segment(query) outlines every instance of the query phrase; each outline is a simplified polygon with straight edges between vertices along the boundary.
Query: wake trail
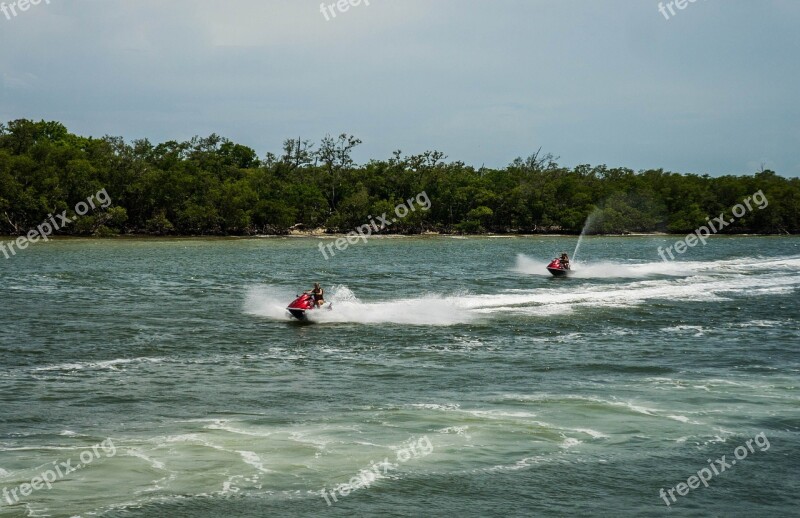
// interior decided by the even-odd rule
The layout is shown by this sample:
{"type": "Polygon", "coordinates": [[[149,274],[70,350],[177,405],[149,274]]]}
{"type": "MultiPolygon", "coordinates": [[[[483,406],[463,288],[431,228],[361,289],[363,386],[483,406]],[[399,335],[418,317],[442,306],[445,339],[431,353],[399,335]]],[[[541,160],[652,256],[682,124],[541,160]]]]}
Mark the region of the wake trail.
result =
{"type": "MultiPolygon", "coordinates": [[[[547,282],[543,277],[551,277],[545,268],[547,262],[519,254],[514,271],[527,275],[541,277],[528,289],[502,289],[498,293],[480,294],[469,293],[435,294],[382,301],[363,302],[346,286],[334,287],[327,301],[333,303],[333,310],[315,310],[309,313],[309,321],[323,324],[356,323],[371,325],[396,324],[431,326],[448,326],[472,322],[476,320],[511,314],[545,317],[571,313],[578,309],[632,307],[654,301],[673,303],[698,301],[707,302],[726,300],[736,296],[760,296],[792,294],[800,287],[800,256],[769,258],[741,258],[702,262],[656,262],[633,264],[620,264],[609,262],[575,265],[576,274],[570,279],[547,282]],[[602,279],[628,279],[611,282],[582,282],[578,279],[602,279]]],[[[286,307],[297,295],[283,288],[263,285],[248,288],[244,308],[246,313],[276,321],[292,321],[286,307]]]]}
{"type": "MultiPolygon", "coordinates": [[[[326,309],[315,310],[308,313],[309,321],[319,323],[352,323],[373,324],[392,323],[397,324],[443,326],[466,323],[474,319],[475,315],[465,312],[460,297],[448,297],[432,295],[381,302],[361,302],[347,286],[338,286],[331,290],[332,294],[325,302],[332,303],[334,309],[330,311],[326,309]]],[[[248,292],[245,304],[245,313],[265,317],[274,320],[289,320],[289,315],[286,307],[297,295],[287,291],[280,292],[269,286],[253,287],[248,292]]]]}
{"type": "MultiPolygon", "coordinates": [[[[630,263],[603,261],[590,263],[586,262],[573,262],[572,266],[573,272],[572,277],[590,279],[641,278],[661,276],[684,277],[701,274],[749,273],[768,270],[789,272],[800,270],[800,256],[788,256],[771,258],[751,257],[712,261],[657,261],[641,263],[630,263]]],[[[516,264],[512,271],[526,275],[550,277],[550,273],[545,269],[550,260],[530,257],[524,254],[517,254],[516,264]]]]}

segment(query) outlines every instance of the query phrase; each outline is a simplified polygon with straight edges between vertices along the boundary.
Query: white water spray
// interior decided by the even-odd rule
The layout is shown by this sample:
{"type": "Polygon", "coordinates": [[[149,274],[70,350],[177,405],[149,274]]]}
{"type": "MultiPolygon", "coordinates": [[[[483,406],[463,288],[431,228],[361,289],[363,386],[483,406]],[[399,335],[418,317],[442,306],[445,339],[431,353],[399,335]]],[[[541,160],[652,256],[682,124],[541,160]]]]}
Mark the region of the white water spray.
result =
{"type": "Polygon", "coordinates": [[[585,224],[579,237],[579,239],[575,249],[572,255],[572,259],[573,263],[576,260],[578,252],[581,246],[584,237],[586,233],[591,227],[594,223],[597,218],[602,212],[602,210],[596,208],[587,218],[585,224]]]}
{"type": "MultiPolygon", "coordinates": [[[[343,323],[382,324],[388,323],[416,325],[445,326],[468,323],[477,316],[464,310],[462,302],[463,295],[458,294],[449,296],[432,294],[416,298],[394,299],[387,301],[361,302],[347,286],[332,286],[329,290],[331,296],[326,298],[333,306],[333,311],[317,310],[309,312],[308,319],[313,322],[330,324],[343,323]]],[[[249,288],[245,303],[245,310],[248,314],[260,316],[275,320],[291,320],[286,309],[287,304],[297,296],[284,289],[263,285],[249,288]]]]}

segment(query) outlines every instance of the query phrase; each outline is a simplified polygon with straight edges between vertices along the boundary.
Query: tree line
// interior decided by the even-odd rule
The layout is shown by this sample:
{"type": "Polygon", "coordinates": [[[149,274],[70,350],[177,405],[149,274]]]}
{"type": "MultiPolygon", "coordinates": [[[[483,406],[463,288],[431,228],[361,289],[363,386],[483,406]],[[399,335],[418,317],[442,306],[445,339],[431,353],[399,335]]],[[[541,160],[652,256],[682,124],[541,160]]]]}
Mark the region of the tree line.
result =
{"type": "Polygon", "coordinates": [[[429,211],[416,211],[391,226],[391,233],[579,233],[590,215],[588,233],[664,232],[687,233],[705,224],[707,218],[730,213],[732,207],[759,190],[770,202],[763,210],[752,210],[724,230],[729,233],[797,233],[800,228],[800,179],[782,177],[764,168],[750,176],[713,176],[585,165],[569,168],[558,165],[557,158],[539,151],[499,169],[472,167],[434,150],[411,156],[396,150],[390,158],[356,165],[351,154],[362,141],[350,135],[327,136],[317,143],[299,138],[286,140],[279,154],[268,153],[260,159],[255,150],[214,134],[181,142],[171,141],[155,144],[144,138],[127,143],[120,137],[93,138],[75,135],[59,122],[20,119],[0,125],[0,234],[22,235],[51,215],[65,211],[72,216],[74,204],[105,188],[114,203],[109,209],[81,216],[66,231],[81,235],[149,234],[160,235],[231,235],[284,234],[292,230],[325,229],[330,232],[347,232],[367,221],[370,216],[391,213],[402,202],[425,191],[432,205],[429,211]]]}

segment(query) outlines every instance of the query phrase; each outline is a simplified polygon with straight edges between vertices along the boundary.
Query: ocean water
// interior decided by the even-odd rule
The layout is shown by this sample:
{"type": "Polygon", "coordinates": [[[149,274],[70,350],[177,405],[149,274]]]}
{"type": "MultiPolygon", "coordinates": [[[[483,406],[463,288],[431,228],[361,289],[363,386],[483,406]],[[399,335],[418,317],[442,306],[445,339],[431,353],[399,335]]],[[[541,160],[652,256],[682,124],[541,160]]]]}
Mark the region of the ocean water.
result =
{"type": "Polygon", "coordinates": [[[800,242],[797,238],[716,237],[667,264],[656,249],[674,243],[676,237],[586,237],[572,279],[552,279],[543,267],[560,251],[573,251],[577,239],[562,237],[458,238],[385,238],[352,245],[326,262],[315,238],[61,240],[33,245],[10,260],[0,259],[0,516],[128,517],[307,516],[797,516],[800,502],[800,339],[800,242]],[[284,306],[315,281],[322,283],[334,309],[315,312],[309,324],[291,321],[284,306]]]}

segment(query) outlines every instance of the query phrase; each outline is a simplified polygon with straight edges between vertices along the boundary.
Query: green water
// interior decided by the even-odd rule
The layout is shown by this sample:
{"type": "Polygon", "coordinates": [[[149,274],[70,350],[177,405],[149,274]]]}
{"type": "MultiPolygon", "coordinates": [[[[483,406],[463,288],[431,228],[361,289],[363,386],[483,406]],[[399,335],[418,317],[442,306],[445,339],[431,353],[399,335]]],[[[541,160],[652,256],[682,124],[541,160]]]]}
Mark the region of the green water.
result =
{"type": "Polygon", "coordinates": [[[575,238],[440,238],[382,238],[354,245],[325,261],[312,238],[59,240],[35,245],[0,264],[3,293],[0,315],[0,481],[0,516],[205,517],[228,516],[654,516],[797,516],[800,455],[800,364],[797,351],[800,242],[795,238],[718,237],[669,264],[660,260],[656,248],[674,243],[675,237],[586,238],[572,279],[552,279],[543,268],[550,258],[575,246],[575,238]],[[322,282],[334,310],[316,312],[308,325],[291,321],[283,308],[314,281],[322,282]],[[745,457],[681,497],[673,488],[726,454],[728,464],[751,440],[745,457]],[[80,464],[82,453],[87,465],[37,489],[21,497],[21,485],[68,462],[80,464]],[[673,489],[669,508],[658,492],[673,489]]]}

